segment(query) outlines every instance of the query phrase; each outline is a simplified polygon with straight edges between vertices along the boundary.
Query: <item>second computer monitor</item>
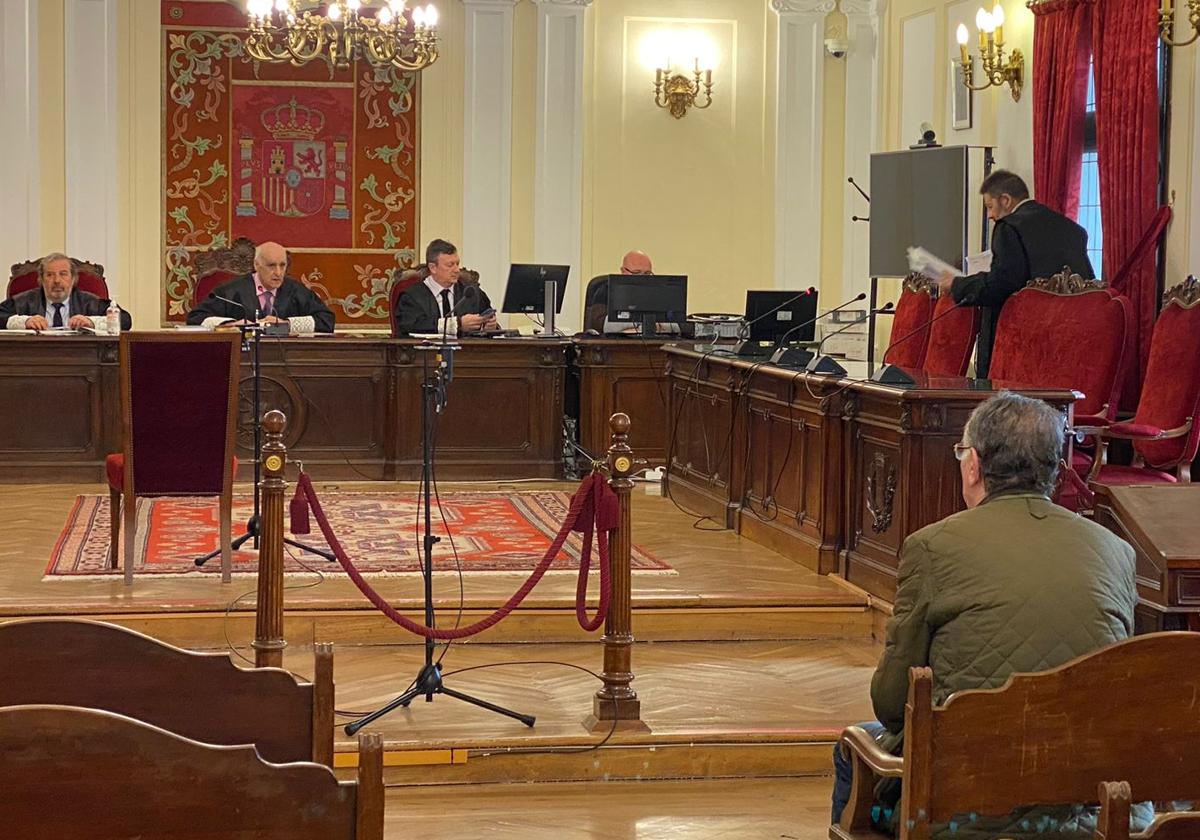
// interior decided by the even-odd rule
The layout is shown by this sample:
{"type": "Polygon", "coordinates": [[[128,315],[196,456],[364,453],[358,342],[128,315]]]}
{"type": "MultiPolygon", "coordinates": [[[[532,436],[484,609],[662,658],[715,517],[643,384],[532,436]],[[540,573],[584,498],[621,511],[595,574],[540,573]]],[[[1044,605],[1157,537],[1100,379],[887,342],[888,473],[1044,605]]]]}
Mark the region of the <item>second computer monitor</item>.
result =
{"type": "Polygon", "coordinates": [[[656,333],[655,324],[665,322],[681,324],[686,320],[687,298],[687,277],[679,275],[635,275],[613,274],[608,277],[608,310],[607,317],[608,321],[643,324],[643,334],[648,335],[656,333]]]}
{"type": "Polygon", "coordinates": [[[569,269],[569,265],[527,264],[511,264],[502,306],[502,312],[509,313],[545,314],[545,282],[556,281],[556,313],[561,312],[569,269]]]}
{"type": "Polygon", "coordinates": [[[790,337],[791,341],[813,341],[815,326],[814,320],[817,309],[817,292],[772,291],[747,291],[745,316],[749,329],[749,338],[754,341],[766,341],[777,342],[792,329],[802,324],[809,322],[790,337]]]}

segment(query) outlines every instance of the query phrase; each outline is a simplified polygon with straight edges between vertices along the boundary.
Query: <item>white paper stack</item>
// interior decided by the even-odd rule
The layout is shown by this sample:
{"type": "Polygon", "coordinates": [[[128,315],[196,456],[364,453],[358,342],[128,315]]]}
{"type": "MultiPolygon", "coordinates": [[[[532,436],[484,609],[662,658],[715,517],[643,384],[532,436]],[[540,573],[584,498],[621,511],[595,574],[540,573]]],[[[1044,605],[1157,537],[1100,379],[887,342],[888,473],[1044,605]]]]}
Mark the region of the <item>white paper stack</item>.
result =
{"type": "Polygon", "coordinates": [[[907,252],[910,270],[923,275],[933,280],[940,280],[942,276],[949,272],[954,277],[962,276],[962,272],[947,263],[925,249],[918,246],[909,248],[907,252]]]}

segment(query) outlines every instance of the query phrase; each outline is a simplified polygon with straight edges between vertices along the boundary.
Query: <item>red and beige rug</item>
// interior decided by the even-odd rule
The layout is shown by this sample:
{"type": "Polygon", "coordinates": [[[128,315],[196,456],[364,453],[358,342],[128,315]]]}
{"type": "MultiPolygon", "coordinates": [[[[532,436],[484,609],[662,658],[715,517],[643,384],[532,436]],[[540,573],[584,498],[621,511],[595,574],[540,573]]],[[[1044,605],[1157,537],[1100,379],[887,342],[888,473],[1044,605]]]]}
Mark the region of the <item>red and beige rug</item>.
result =
{"type": "MultiPolygon", "coordinates": [[[[567,512],[571,496],[562,491],[507,492],[462,491],[443,494],[440,501],[464,573],[511,573],[532,570],[550,545],[567,512]]],[[[423,513],[416,494],[326,492],[321,495],[322,507],[350,559],[361,572],[380,576],[419,574],[423,513]]],[[[193,560],[217,547],[218,516],[216,498],[156,498],[138,500],[136,537],[137,575],[220,575],[220,562],[215,559],[198,570],[193,560]]],[[[110,536],[110,508],[108,495],[79,495],[55,546],[45,575],[51,579],[122,574],[107,567],[107,555],[110,536]]],[[[298,560],[327,574],[343,575],[340,565],[291,548],[285,554],[285,572],[304,572],[298,560]]],[[[454,571],[458,567],[437,508],[433,512],[435,533],[444,539],[434,548],[434,571],[454,571]]],[[[550,572],[578,570],[583,537],[572,533],[550,572]]],[[[673,568],[635,545],[632,554],[633,571],[671,573],[673,568]]],[[[257,567],[257,553],[247,545],[233,556],[234,574],[254,574],[257,567]]],[[[239,495],[234,497],[234,537],[241,533],[252,508],[252,497],[239,495]]],[[[313,520],[313,533],[293,538],[306,544],[328,548],[313,520]]]]}

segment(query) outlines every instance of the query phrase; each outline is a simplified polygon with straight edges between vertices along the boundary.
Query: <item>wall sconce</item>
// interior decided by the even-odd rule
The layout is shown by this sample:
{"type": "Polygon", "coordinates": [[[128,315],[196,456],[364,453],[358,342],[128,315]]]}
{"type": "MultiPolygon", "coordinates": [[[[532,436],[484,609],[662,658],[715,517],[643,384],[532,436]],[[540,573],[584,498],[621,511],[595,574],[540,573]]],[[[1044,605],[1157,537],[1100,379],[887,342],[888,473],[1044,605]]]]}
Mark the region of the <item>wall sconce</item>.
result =
{"type": "Polygon", "coordinates": [[[1174,22],[1174,15],[1173,0],[1162,0],[1159,16],[1160,39],[1170,47],[1186,46],[1196,41],[1200,36],[1200,0],[1186,0],[1187,6],[1187,14],[1193,33],[1189,39],[1177,42],[1172,39],[1174,22]]]}
{"type": "MultiPolygon", "coordinates": [[[[1019,49],[1015,49],[1005,58],[1003,34],[1004,14],[1002,6],[997,2],[991,14],[980,8],[976,16],[976,26],[979,32],[980,55],[985,83],[977,86],[973,84],[973,62],[967,48],[969,33],[964,23],[957,26],[956,37],[960,51],[960,61],[963,72],[963,83],[971,90],[977,91],[1009,83],[1014,101],[1019,101],[1023,86],[1024,57],[1019,49]]],[[[1189,2],[1200,2],[1200,0],[1189,0],[1189,2]]]]}
{"type": "Polygon", "coordinates": [[[678,119],[684,117],[689,107],[706,110],[712,103],[712,72],[711,68],[700,71],[700,59],[696,57],[692,79],[679,72],[673,73],[669,67],[656,69],[655,92],[655,103],[660,107],[668,108],[672,116],[678,119]],[[703,87],[703,99],[699,98],[703,87]]]}

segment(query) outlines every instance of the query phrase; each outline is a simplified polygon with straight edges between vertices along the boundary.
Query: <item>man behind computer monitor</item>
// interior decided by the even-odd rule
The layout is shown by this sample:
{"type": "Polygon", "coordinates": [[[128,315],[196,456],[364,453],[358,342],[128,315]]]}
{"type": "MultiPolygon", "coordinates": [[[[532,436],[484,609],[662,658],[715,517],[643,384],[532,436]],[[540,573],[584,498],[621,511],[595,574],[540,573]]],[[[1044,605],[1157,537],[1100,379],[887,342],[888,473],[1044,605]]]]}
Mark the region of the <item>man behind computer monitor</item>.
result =
{"type": "MultiPolygon", "coordinates": [[[[641,325],[607,321],[608,275],[600,275],[590,280],[585,295],[585,329],[592,330],[606,334],[640,334],[641,325]]],[[[654,274],[652,262],[647,254],[639,250],[632,250],[625,254],[619,272],[624,275],[650,276],[654,274]]],[[[669,323],[661,323],[657,325],[659,332],[679,333],[679,325],[669,323]]]]}

